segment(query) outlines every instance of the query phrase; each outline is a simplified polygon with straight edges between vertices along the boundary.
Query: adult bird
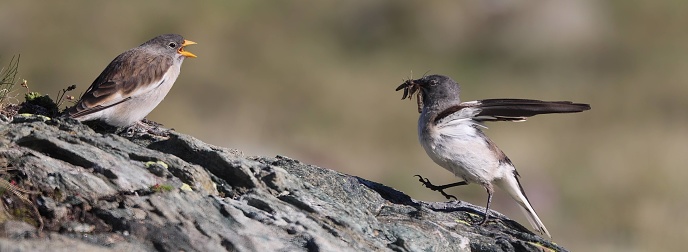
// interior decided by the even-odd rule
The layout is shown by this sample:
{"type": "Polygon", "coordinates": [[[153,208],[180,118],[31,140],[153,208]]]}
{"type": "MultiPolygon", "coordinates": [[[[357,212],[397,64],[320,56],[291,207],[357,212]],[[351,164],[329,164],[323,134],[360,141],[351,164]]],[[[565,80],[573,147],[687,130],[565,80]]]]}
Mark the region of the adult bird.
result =
{"type": "Polygon", "coordinates": [[[459,100],[460,86],[449,77],[441,75],[429,75],[419,79],[406,81],[395,90],[404,90],[403,99],[410,98],[415,94],[419,107],[418,134],[421,145],[433,161],[464,181],[439,186],[431,184],[429,180],[419,176],[420,180],[426,187],[439,192],[448,199],[454,197],[445,193],[444,189],[456,186],[476,183],[484,187],[488,195],[485,216],[480,224],[485,224],[489,217],[489,211],[494,191],[493,184],[505,191],[517,202],[526,215],[531,225],[542,234],[552,237],[531,205],[519,181],[519,175],[510,159],[482,131],[484,121],[523,121],[528,117],[539,114],[558,113],[574,113],[590,109],[589,104],[574,103],[566,101],[546,101],[522,99],[491,99],[463,102],[459,100]]]}

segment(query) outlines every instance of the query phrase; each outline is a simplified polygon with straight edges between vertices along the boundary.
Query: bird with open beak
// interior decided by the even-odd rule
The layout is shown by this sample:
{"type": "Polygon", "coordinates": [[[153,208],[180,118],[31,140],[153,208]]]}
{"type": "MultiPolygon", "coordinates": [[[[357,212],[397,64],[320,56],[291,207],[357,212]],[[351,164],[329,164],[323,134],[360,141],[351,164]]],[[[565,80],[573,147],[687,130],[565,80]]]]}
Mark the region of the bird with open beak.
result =
{"type": "Polygon", "coordinates": [[[129,126],[141,120],[151,112],[164,98],[170,90],[180,73],[180,69],[184,59],[189,57],[194,58],[198,56],[185,50],[186,46],[196,44],[195,42],[188,40],[177,34],[165,34],[156,37],[135,48],[126,51],[115,58],[95,80],[76,104],[67,110],[67,116],[81,121],[100,120],[110,125],[120,127],[129,126]]]}

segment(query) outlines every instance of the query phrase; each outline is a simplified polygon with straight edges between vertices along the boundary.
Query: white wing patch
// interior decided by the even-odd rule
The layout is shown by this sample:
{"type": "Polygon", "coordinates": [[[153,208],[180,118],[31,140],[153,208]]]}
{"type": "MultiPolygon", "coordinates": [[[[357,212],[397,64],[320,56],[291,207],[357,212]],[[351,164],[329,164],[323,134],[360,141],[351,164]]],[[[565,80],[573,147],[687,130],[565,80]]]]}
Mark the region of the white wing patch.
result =
{"type": "MultiPolygon", "coordinates": [[[[446,129],[450,132],[444,133],[450,135],[457,135],[450,133],[455,130],[454,127],[469,126],[477,126],[486,129],[488,128],[480,122],[475,115],[481,112],[481,109],[476,107],[466,107],[447,116],[438,121],[435,125],[440,129],[446,129]]],[[[464,104],[469,104],[473,103],[477,104],[477,100],[472,102],[461,103],[464,104]]],[[[466,134],[466,132],[461,132],[461,134],[466,134]]]]}

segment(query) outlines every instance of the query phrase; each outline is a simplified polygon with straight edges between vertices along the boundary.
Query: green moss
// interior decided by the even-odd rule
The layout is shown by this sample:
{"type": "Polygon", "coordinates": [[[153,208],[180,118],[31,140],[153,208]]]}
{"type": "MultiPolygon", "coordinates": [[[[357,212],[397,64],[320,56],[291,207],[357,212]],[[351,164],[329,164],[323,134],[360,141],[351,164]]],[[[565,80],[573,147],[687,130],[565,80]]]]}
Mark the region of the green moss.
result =
{"type": "Polygon", "coordinates": [[[35,105],[40,106],[48,110],[53,111],[51,110],[57,111],[57,106],[53,100],[47,95],[41,95],[40,93],[36,92],[30,92],[26,94],[25,93],[25,98],[28,103],[35,105]]]}
{"type": "Polygon", "coordinates": [[[39,99],[44,99],[42,95],[40,93],[36,92],[29,92],[25,94],[25,100],[28,102],[33,102],[38,100],[39,99]]]}
{"type": "Polygon", "coordinates": [[[157,184],[150,187],[150,190],[156,193],[165,192],[173,191],[174,187],[170,185],[165,185],[157,184]]]}
{"type": "Polygon", "coordinates": [[[21,113],[25,113],[36,114],[41,115],[54,116],[58,115],[58,107],[56,103],[47,95],[42,95],[37,92],[30,92],[25,94],[25,103],[22,104],[22,106],[18,112],[21,113]]]}

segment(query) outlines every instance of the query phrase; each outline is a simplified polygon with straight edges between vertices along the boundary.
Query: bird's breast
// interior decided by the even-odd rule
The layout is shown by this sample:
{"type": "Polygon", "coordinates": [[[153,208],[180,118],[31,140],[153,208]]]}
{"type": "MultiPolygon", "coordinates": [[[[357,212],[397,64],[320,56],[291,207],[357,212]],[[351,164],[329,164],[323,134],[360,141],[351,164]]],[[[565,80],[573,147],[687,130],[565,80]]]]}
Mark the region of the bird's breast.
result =
{"type": "Polygon", "coordinates": [[[129,100],[112,108],[115,116],[111,116],[105,119],[106,122],[113,125],[130,125],[146,117],[154,108],[158,106],[168,93],[176,80],[180,72],[180,67],[173,65],[162,77],[161,79],[154,83],[146,84],[153,86],[150,88],[138,87],[147,90],[144,92],[139,92],[135,95],[131,96],[129,100]]]}
{"type": "Polygon", "coordinates": [[[473,123],[470,122],[434,125],[422,117],[419,121],[419,141],[430,158],[437,164],[469,182],[481,182],[491,180],[491,170],[497,169],[499,162],[488,147],[486,142],[478,132],[473,123]]]}

